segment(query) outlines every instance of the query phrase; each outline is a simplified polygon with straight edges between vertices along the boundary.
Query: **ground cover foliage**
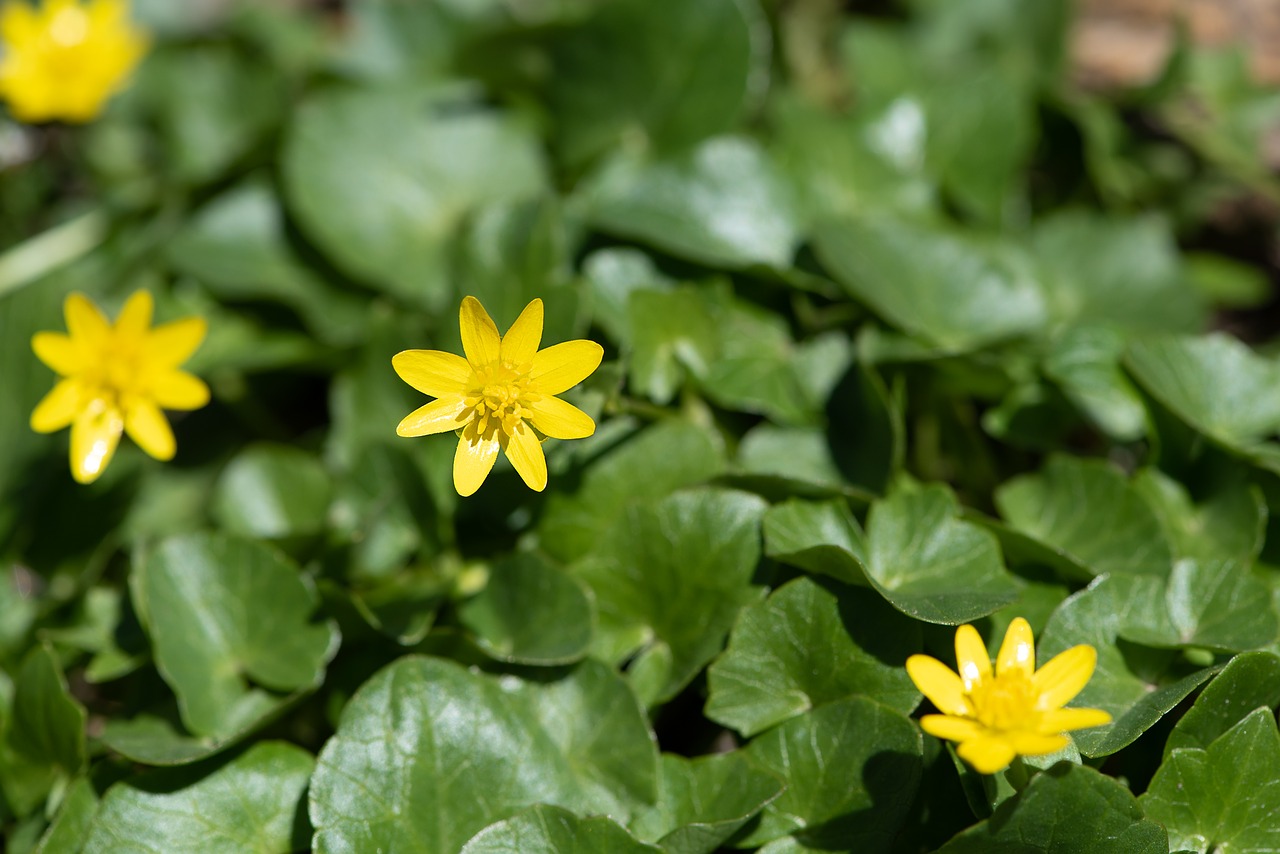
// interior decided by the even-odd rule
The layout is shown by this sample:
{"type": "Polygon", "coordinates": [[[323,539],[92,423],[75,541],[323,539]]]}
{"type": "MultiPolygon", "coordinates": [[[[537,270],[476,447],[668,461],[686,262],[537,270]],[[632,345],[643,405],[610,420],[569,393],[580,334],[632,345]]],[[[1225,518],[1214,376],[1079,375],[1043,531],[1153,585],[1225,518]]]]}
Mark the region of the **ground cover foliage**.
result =
{"type": "Polygon", "coordinates": [[[1177,46],[1162,77],[1137,92],[1083,92],[1067,68],[1065,2],[920,0],[853,11],[820,0],[564,0],[346,3],[344,9],[148,2],[134,8],[154,41],[132,87],[94,124],[26,129],[0,119],[0,369],[6,401],[0,408],[0,807],[7,851],[80,852],[788,852],[1252,851],[1280,847],[1280,543],[1271,518],[1280,496],[1280,380],[1267,274],[1280,191],[1262,163],[1259,135],[1280,109],[1232,51],[1177,46]],[[546,303],[546,343],[588,337],[605,345],[605,365],[567,398],[596,418],[593,438],[547,444],[549,487],[533,493],[504,461],[470,499],[453,492],[449,437],[397,438],[395,424],[423,399],[394,374],[390,357],[406,347],[460,351],[457,311],[463,295],[477,296],[504,330],[532,298],[546,303]],[[30,352],[32,333],[60,328],[64,295],[81,290],[114,313],[138,287],[155,293],[158,319],[204,316],[209,337],[187,365],[213,388],[210,406],[174,417],[178,457],[163,465],[124,445],[101,480],[85,488],[68,474],[66,435],[37,436],[26,422],[54,377],[30,352]],[[951,663],[954,625],[973,622],[992,649],[1017,615],[1035,628],[1040,661],[1081,642],[1097,647],[1098,670],[1075,703],[1108,711],[1113,724],[1080,731],[1063,754],[1031,760],[1029,783],[977,775],[912,720],[928,710],[903,665],[921,651],[951,663]]]}

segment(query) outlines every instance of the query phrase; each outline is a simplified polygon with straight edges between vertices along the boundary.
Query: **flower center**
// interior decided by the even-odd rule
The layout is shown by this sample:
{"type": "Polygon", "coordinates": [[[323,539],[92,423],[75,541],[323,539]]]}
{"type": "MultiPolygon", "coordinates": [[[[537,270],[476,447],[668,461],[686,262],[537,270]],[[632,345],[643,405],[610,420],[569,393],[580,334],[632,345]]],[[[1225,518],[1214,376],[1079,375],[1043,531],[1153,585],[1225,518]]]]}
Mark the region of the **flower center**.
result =
{"type": "Polygon", "coordinates": [[[100,351],[95,362],[87,368],[80,377],[87,397],[93,400],[101,401],[113,409],[124,410],[132,397],[145,394],[148,386],[144,361],[137,347],[113,341],[100,351]]]}
{"type": "Polygon", "coordinates": [[[968,694],[974,717],[987,728],[999,731],[1009,731],[1027,728],[1039,715],[1031,682],[1023,676],[995,676],[975,686],[968,694]]]}
{"type": "Polygon", "coordinates": [[[471,412],[470,420],[479,436],[484,436],[498,430],[508,435],[513,434],[523,420],[529,417],[528,405],[539,398],[533,382],[529,377],[529,366],[497,362],[486,367],[473,370],[471,380],[468,384],[465,401],[467,407],[471,412]]]}

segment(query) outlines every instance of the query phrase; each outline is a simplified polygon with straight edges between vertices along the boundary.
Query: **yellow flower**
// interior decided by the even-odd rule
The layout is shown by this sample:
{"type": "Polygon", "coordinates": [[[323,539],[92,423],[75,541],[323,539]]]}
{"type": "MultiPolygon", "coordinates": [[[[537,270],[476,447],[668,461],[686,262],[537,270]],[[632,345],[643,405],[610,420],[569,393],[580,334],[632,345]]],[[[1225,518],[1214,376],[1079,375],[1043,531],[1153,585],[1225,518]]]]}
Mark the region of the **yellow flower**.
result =
{"type": "Polygon", "coordinates": [[[1063,707],[1085,687],[1096,666],[1096,650],[1090,645],[1079,645],[1060,653],[1036,671],[1033,633],[1028,623],[1020,616],[1010,624],[998,655],[994,672],[985,646],[973,625],[963,625],[956,631],[955,644],[959,676],[930,655],[912,655],[905,665],[917,688],[944,714],[924,715],[920,727],[936,737],[959,742],[958,754],[980,772],[988,775],[1006,767],[1016,755],[1041,755],[1056,752],[1070,743],[1064,732],[1110,723],[1111,717],[1105,710],[1063,707]]]}
{"type": "Polygon", "coordinates": [[[128,22],[128,0],[47,0],[37,9],[20,0],[10,0],[0,10],[0,97],[6,98],[14,118],[28,123],[58,120],[83,123],[97,117],[107,100],[121,89],[147,49],[147,37],[128,22]]]}
{"type": "Polygon", "coordinates": [[[460,306],[460,327],[465,359],[452,353],[433,350],[406,350],[393,357],[392,364],[400,378],[419,391],[437,398],[406,416],[396,428],[400,436],[410,437],[455,431],[460,435],[453,466],[454,485],[459,495],[470,496],[483,484],[501,447],[526,485],[540,492],[547,484],[547,471],[541,438],[576,439],[594,434],[594,420],[576,407],[555,397],[587,378],[600,364],[604,348],[589,340],[568,341],[539,351],[543,325],[543,302],[538,298],[529,303],[503,337],[478,300],[468,295],[460,306]]]}
{"type": "Polygon", "coordinates": [[[203,341],[207,323],[200,317],[183,318],[151,329],[153,300],[149,292],[140,290],[131,295],[113,326],[85,295],[74,293],[66,298],[63,309],[69,334],[38,332],[31,341],[37,357],[62,377],[32,412],[30,423],[33,430],[47,434],[71,425],[71,470],[76,480],[84,484],[96,480],[110,461],[123,430],[148,454],[162,461],[174,457],[175,439],[162,409],[193,410],[208,403],[209,389],[201,379],[177,369],[203,341]]]}

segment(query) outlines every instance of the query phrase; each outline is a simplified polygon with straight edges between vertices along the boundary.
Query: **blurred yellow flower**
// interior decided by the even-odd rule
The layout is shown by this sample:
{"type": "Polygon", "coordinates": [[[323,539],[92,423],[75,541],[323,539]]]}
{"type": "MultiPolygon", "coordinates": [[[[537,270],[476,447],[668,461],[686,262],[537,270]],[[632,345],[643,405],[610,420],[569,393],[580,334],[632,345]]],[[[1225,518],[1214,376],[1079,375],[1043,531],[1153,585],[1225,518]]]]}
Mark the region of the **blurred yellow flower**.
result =
{"type": "Polygon", "coordinates": [[[140,290],[130,296],[113,326],[85,295],[74,293],[65,299],[64,310],[68,333],[40,332],[31,339],[37,357],[62,377],[31,413],[30,425],[36,432],[49,433],[71,425],[71,470],[76,480],[85,484],[96,480],[110,461],[123,430],[147,453],[160,461],[173,458],[176,448],[174,436],[162,409],[193,410],[207,404],[210,390],[202,380],[177,368],[199,347],[206,334],[206,322],[200,317],[185,318],[152,328],[153,300],[149,292],[140,290]]]}
{"type": "Polygon", "coordinates": [[[972,625],[962,625],[954,636],[959,676],[930,655],[912,655],[905,667],[919,690],[944,714],[924,715],[920,727],[936,737],[959,742],[958,754],[978,771],[987,775],[1003,769],[1018,755],[1041,755],[1056,752],[1070,743],[1064,732],[1110,723],[1111,716],[1103,710],[1083,708],[1062,708],[1085,687],[1096,666],[1096,649],[1083,644],[1064,651],[1036,671],[1033,633],[1027,621],[1019,616],[1009,626],[998,655],[994,672],[986,648],[972,625]]]}
{"type": "Polygon", "coordinates": [[[600,364],[604,348],[589,340],[568,341],[539,351],[543,325],[543,302],[538,298],[529,303],[503,337],[479,301],[468,295],[460,306],[460,326],[465,359],[451,353],[433,350],[406,350],[393,357],[392,364],[400,378],[419,391],[437,398],[406,416],[396,428],[399,436],[412,437],[457,430],[459,438],[453,469],[454,484],[459,495],[470,496],[483,484],[501,448],[529,488],[541,491],[547,484],[547,468],[541,445],[542,437],[573,440],[594,434],[594,420],[576,407],[555,397],[587,378],[600,364]]]}
{"type": "Polygon", "coordinates": [[[14,118],[29,123],[57,120],[86,123],[100,114],[108,98],[121,89],[147,49],[146,35],[129,23],[127,0],[45,0],[38,9],[21,0],[9,0],[0,10],[0,96],[7,100],[14,118]]]}

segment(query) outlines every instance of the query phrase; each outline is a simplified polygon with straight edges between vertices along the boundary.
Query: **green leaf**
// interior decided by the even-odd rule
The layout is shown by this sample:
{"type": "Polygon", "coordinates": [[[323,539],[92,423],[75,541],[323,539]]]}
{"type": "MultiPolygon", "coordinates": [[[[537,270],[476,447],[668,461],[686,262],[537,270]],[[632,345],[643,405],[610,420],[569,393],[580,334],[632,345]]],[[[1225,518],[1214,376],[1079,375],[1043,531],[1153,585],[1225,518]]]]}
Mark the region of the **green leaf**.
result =
{"type": "Polygon", "coordinates": [[[567,30],[552,42],[549,101],[556,118],[557,140],[562,159],[573,168],[613,148],[625,137],[642,134],[649,146],[660,151],[676,151],[736,127],[745,107],[768,81],[770,44],[768,25],[756,0],[713,0],[692,4],[676,0],[622,0],[602,5],[583,25],[567,30]]]}
{"type": "Polygon", "coordinates": [[[749,736],[816,707],[854,695],[865,695],[907,715],[915,708],[921,697],[905,670],[906,658],[921,649],[920,625],[903,617],[873,591],[801,578],[780,587],[765,601],[748,607],[739,615],[725,651],[708,669],[709,698],[704,711],[709,718],[749,736]]]}
{"type": "Polygon", "coordinates": [[[776,850],[855,850],[861,852],[887,852],[905,820],[921,776],[922,739],[915,725],[901,714],[867,698],[857,697],[826,705],[788,721],[751,741],[744,753],[758,766],[782,778],[787,787],[781,796],[766,807],[763,821],[739,843],[746,846],[763,844],[791,835],[790,846],[776,850]]]}
{"type": "Polygon", "coordinates": [[[1169,845],[1164,828],[1145,816],[1136,799],[1123,784],[1091,768],[1067,762],[1060,762],[1051,768],[1035,775],[1025,790],[1001,804],[992,817],[959,834],[939,850],[938,854],[1025,854],[1076,851],[1123,851],[1127,854],[1168,854],[1169,845]]]}
{"type": "Polygon", "coordinates": [[[898,610],[922,621],[956,626],[993,612],[1017,598],[1017,586],[1006,572],[996,538],[986,530],[958,518],[960,508],[953,493],[944,486],[934,484],[914,492],[900,491],[872,505],[868,518],[865,572],[876,589],[898,610]]]}
{"type": "Polygon", "coordinates": [[[635,290],[630,295],[626,309],[630,324],[628,337],[632,348],[629,364],[630,387],[658,403],[667,404],[680,392],[687,374],[697,377],[705,376],[720,356],[721,335],[710,302],[700,290],[692,287],[667,290],[635,290]]]}
{"type": "Polygon", "coordinates": [[[863,504],[870,500],[870,494],[847,487],[836,464],[826,432],[816,427],[781,427],[764,422],[748,430],[739,443],[735,471],[746,480],[776,485],[787,495],[828,495],[834,493],[856,494],[863,504]]]}
{"type": "Polygon", "coordinates": [[[553,556],[567,562],[582,557],[598,548],[600,531],[607,529],[632,504],[661,498],[682,487],[700,483],[720,473],[724,467],[724,451],[714,433],[683,419],[672,419],[636,432],[592,460],[582,473],[580,485],[571,491],[565,488],[550,495],[539,528],[539,543],[553,556]]]}
{"type": "Polygon", "coordinates": [[[759,525],[767,505],[755,495],[720,489],[701,489],[673,494],[651,506],[631,506],[603,536],[600,546],[590,557],[574,566],[572,571],[590,586],[598,603],[599,625],[594,651],[606,660],[617,661],[634,656],[633,669],[652,657],[654,701],[670,700],[719,651],[739,610],[759,596],[750,583],[760,556],[759,525]]]}
{"type": "Polygon", "coordinates": [[[196,534],[171,537],[134,562],[134,606],[148,628],[158,669],[177,696],[184,724],[196,735],[225,738],[269,712],[278,703],[273,693],[311,689],[322,682],[326,664],[337,651],[339,638],[335,625],[311,622],[318,599],[311,585],[286,558],[263,544],[222,535],[196,534]]]}
{"type": "Polygon", "coordinates": [[[795,193],[755,141],[740,137],[720,137],[706,141],[693,150],[666,160],[647,161],[627,155],[614,158],[583,192],[590,224],[607,233],[648,243],[674,255],[704,264],[734,268],[758,265],[788,268],[800,237],[795,193]]]}
{"type": "Polygon", "coordinates": [[[623,854],[660,854],[661,849],[638,841],[622,827],[606,816],[583,818],[557,806],[537,805],[512,817],[492,824],[474,836],[462,847],[461,854],[592,854],[612,853],[623,854]]]}
{"type": "Polygon", "coordinates": [[[591,599],[580,583],[535,554],[520,553],[491,567],[487,586],[480,593],[458,606],[458,620],[474,633],[479,647],[497,660],[534,665],[566,664],[582,658],[591,642],[595,617],[591,599]]]}
{"type": "Polygon", "coordinates": [[[1139,491],[1117,470],[1105,462],[1057,455],[1050,458],[1041,471],[1013,479],[997,489],[993,498],[1002,515],[1016,529],[1050,548],[1075,568],[1074,577],[1084,579],[1108,573],[1167,576],[1172,566],[1172,554],[1160,522],[1139,491]]]}
{"type": "Polygon", "coordinates": [[[1126,365],[1143,387],[1180,419],[1197,430],[1231,449],[1245,450],[1280,430],[1280,365],[1253,352],[1247,345],[1225,334],[1215,333],[1197,337],[1167,336],[1134,342],[1128,349],[1126,365]]]}
{"type": "Polygon", "coordinates": [[[646,841],[656,841],[667,854],[711,854],[783,791],[782,781],[773,774],[760,770],[745,759],[742,751],[735,751],[689,759],[671,754],[662,755],[658,803],[652,808],[639,814],[632,824],[633,832],[646,841]]]}
{"type": "Polygon", "coordinates": [[[446,250],[457,226],[469,211],[489,202],[537,195],[545,182],[540,154],[531,134],[501,113],[445,95],[425,97],[415,92],[341,89],[328,89],[309,97],[296,114],[283,154],[284,185],[292,208],[304,229],[346,273],[422,305],[442,308],[446,295],[446,250]]]}
{"type": "Polygon", "coordinates": [[[813,573],[826,575],[851,584],[866,584],[867,577],[863,568],[867,561],[865,537],[847,502],[839,499],[819,502],[792,499],[769,508],[763,520],[765,552],[769,557],[813,573]]]}
{"type": "Polygon", "coordinates": [[[655,291],[668,290],[676,283],[656,268],[652,259],[646,254],[631,247],[612,247],[594,251],[584,259],[581,266],[590,292],[593,321],[602,327],[611,338],[618,341],[629,342],[632,325],[630,300],[632,294],[638,291],[655,291]]]}
{"type": "Polygon", "coordinates": [[[266,538],[282,538],[320,533],[324,525],[332,488],[328,475],[319,460],[307,452],[289,446],[261,444],[242,450],[225,468],[216,485],[212,513],[229,533],[266,538]]]}
{"type": "Polygon", "coordinates": [[[1045,375],[1056,382],[1068,399],[1100,429],[1115,441],[1134,441],[1146,433],[1147,413],[1141,397],[1119,365],[1127,344],[1120,330],[1107,326],[1080,325],[1067,328],[1053,342],[1043,365],[1045,375]]]}
{"type": "Polygon", "coordinates": [[[1007,245],[980,240],[957,231],[880,217],[849,218],[823,222],[814,233],[814,247],[819,259],[849,295],[863,302],[892,325],[950,351],[960,352],[1040,330],[1046,320],[1046,304],[1030,261],[1007,245]]]}
{"type": "Polygon", "coordinates": [[[1257,708],[1206,748],[1178,748],[1173,750],[1152,779],[1140,802],[1149,816],[1167,827],[1171,848],[1198,852],[1223,851],[1266,851],[1280,847],[1280,791],[1274,770],[1280,765],[1280,734],[1271,708],[1257,708]]]}
{"type": "Polygon", "coordinates": [[[1143,469],[1133,478],[1132,485],[1141,494],[1160,520],[1176,557],[1206,560],[1229,559],[1251,564],[1262,549],[1269,515],[1266,502],[1258,487],[1236,476],[1224,464],[1220,469],[1226,478],[1211,485],[1207,492],[1194,500],[1183,485],[1154,468],[1143,469]]]}
{"type": "Polygon", "coordinates": [[[482,829],[538,802],[583,814],[606,814],[625,821],[640,805],[656,800],[657,752],[642,711],[623,681],[604,665],[589,660],[554,679],[525,680],[511,675],[490,678],[443,659],[405,656],[367,680],[345,708],[337,730],[319,756],[310,791],[310,818],[316,829],[314,847],[317,854],[345,851],[404,850],[455,851],[482,829]],[[520,757],[518,773],[513,773],[512,757],[520,757]]]}
{"type": "Polygon", "coordinates": [[[155,771],[116,783],[103,796],[82,854],[113,854],[124,851],[180,851],[192,854],[213,854],[235,850],[279,854],[306,849],[308,828],[301,821],[300,807],[314,764],[313,756],[292,744],[261,741],[230,760],[155,771]]]}
{"type": "Polygon", "coordinates": [[[114,717],[107,720],[100,739],[106,747],[132,761],[155,766],[184,765],[211,757],[240,742],[281,716],[298,696],[299,692],[267,708],[261,717],[248,721],[240,729],[216,737],[194,736],[186,732],[175,700],[170,700],[156,708],[130,718],[114,717]]]}
{"type": "Polygon", "coordinates": [[[1213,742],[1242,720],[1247,714],[1260,707],[1275,708],[1280,705],[1280,657],[1270,652],[1244,652],[1234,657],[1204,689],[1191,707],[1179,720],[1167,739],[1164,750],[1165,760],[1175,748],[1207,749],[1213,742]]]}
{"type": "Polygon", "coordinates": [[[85,731],[87,715],[85,708],[71,695],[55,652],[47,641],[32,648],[23,659],[14,682],[14,693],[11,719],[7,723],[6,734],[10,747],[32,761],[59,767],[68,777],[79,773],[87,762],[85,731]]]}
{"type": "Polygon", "coordinates": [[[1072,737],[1084,757],[1108,756],[1133,742],[1214,673],[1214,668],[1204,668],[1182,676],[1168,671],[1172,654],[1116,643],[1122,626],[1155,621],[1150,612],[1152,601],[1160,599],[1161,580],[1151,576],[1115,575],[1099,579],[1084,590],[1066,599],[1050,619],[1038,644],[1037,661],[1042,665],[1055,655],[1077,644],[1091,644],[1099,654],[1093,677],[1072,702],[1072,706],[1100,708],[1112,714],[1112,724],[1073,732],[1072,737]]]}
{"type": "Polygon", "coordinates": [[[1280,621],[1273,607],[1271,589],[1263,580],[1251,573],[1248,565],[1230,559],[1177,561],[1166,582],[1162,597],[1156,589],[1149,612],[1123,623],[1118,633],[1125,639],[1155,647],[1194,647],[1230,652],[1262,648],[1275,642],[1280,631],[1280,621]],[[1152,619],[1151,614],[1158,614],[1161,619],[1152,619]]]}
{"type": "Polygon", "coordinates": [[[56,815],[34,850],[34,854],[59,854],[64,851],[80,854],[90,831],[100,800],[92,782],[87,777],[79,777],[69,786],[56,815]]]}

